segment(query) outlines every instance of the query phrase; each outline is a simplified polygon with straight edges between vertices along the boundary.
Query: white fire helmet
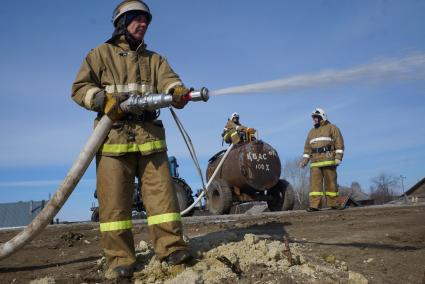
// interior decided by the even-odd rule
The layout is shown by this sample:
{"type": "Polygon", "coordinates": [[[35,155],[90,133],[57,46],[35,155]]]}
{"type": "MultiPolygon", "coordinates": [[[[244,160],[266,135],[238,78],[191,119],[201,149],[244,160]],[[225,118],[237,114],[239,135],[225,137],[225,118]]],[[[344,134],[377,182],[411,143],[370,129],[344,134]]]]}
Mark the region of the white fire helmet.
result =
{"type": "Polygon", "coordinates": [[[231,116],[230,118],[231,120],[236,119],[238,120],[239,118],[239,114],[236,112],[234,112],[231,116]]]}
{"type": "Polygon", "coordinates": [[[327,116],[326,112],[322,109],[321,108],[317,108],[311,113],[312,117],[317,116],[318,116],[322,118],[322,120],[327,121],[327,116]]]}
{"type": "Polygon", "coordinates": [[[115,27],[116,27],[117,23],[117,20],[124,14],[131,11],[139,11],[143,12],[146,16],[149,24],[152,20],[152,16],[149,7],[143,1],[135,0],[124,0],[115,8],[113,12],[112,21],[115,27]]]}

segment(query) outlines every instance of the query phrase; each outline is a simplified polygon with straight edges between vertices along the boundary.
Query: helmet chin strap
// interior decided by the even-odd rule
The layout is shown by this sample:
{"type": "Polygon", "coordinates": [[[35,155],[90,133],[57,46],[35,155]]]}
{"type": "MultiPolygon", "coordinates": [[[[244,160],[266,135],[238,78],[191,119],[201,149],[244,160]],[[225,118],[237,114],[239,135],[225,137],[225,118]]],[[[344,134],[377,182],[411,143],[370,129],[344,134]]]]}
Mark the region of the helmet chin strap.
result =
{"type": "Polygon", "coordinates": [[[133,51],[137,50],[137,49],[143,42],[143,40],[137,40],[127,31],[125,31],[125,37],[129,45],[131,50],[133,51]]]}

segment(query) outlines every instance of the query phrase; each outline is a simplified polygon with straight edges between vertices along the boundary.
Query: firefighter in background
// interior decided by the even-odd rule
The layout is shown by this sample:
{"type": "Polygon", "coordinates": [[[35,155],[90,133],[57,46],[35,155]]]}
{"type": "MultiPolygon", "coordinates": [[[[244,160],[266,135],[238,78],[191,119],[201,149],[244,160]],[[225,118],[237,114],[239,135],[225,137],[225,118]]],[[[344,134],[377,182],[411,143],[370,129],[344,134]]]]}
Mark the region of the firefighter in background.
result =
{"type": "Polygon", "coordinates": [[[180,264],[192,257],[183,239],[181,217],[176,195],[172,183],[166,150],[165,131],[157,112],[144,111],[141,115],[130,105],[121,110],[120,103],[133,96],[141,96],[148,92],[172,94],[174,107],[183,108],[185,104],[181,97],[191,91],[184,86],[179,77],[171,68],[165,58],[152,51],[147,50],[144,41],[144,36],[152,18],[149,8],[144,2],[136,0],[127,0],[120,3],[114,11],[112,19],[115,29],[111,38],[105,43],[91,50],[83,62],[72,88],[72,99],[86,109],[98,112],[98,120],[106,113],[114,122],[113,126],[96,157],[97,189],[99,203],[101,243],[109,266],[104,276],[108,279],[128,278],[132,276],[136,260],[134,242],[132,232],[132,218],[131,211],[135,176],[142,184],[142,197],[148,216],[147,220],[150,235],[158,259],[166,261],[171,265],[180,264]]]}
{"type": "Polygon", "coordinates": [[[229,117],[229,118],[223,130],[222,134],[223,140],[228,144],[232,144],[230,143],[236,144],[242,141],[240,134],[240,130],[241,131],[248,129],[244,126],[240,124],[239,119],[239,114],[235,112],[229,117]]]}
{"type": "Polygon", "coordinates": [[[325,196],[327,204],[331,209],[339,209],[338,202],[337,171],[337,166],[341,163],[344,152],[344,143],[342,135],[339,129],[327,119],[327,115],[323,109],[317,108],[312,112],[312,116],[314,123],[314,128],[311,129],[307,137],[304,148],[304,152],[300,167],[305,167],[310,160],[310,180],[309,207],[306,211],[318,211],[322,197],[325,196]],[[323,192],[323,183],[326,189],[323,192]]]}
{"type": "Polygon", "coordinates": [[[241,142],[247,141],[251,141],[256,139],[255,135],[256,131],[255,129],[246,127],[239,122],[239,113],[234,112],[229,118],[223,130],[222,135],[223,140],[228,144],[237,144],[241,142]]]}

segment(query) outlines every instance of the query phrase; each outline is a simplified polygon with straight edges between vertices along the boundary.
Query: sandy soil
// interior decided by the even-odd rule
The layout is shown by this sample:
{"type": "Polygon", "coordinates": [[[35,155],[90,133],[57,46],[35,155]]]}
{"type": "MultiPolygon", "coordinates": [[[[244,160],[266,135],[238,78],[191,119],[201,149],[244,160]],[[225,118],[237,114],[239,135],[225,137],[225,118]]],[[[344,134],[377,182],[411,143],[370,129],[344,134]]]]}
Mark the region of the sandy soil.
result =
{"type": "MultiPolygon", "coordinates": [[[[325,211],[310,213],[301,211],[270,213],[250,215],[209,216],[184,218],[185,233],[196,257],[191,265],[169,267],[163,263],[156,261],[149,243],[145,221],[135,221],[134,231],[138,257],[138,270],[131,282],[140,283],[405,283],[425,283],[425,205],[419,206],[379,206],[338,211],[325,211]],[[283,242],[284,238],[288,239],[291,258],[288,257],[288,246],[283,242]]],[[[103,278],[104,266],[99,241],[98,223],[79,223],[49,226],[43,233],[17,253],[6,259],[0,261],[0,283],[109,283],[103,278]]],[[[5,242],[16,234],[16,230],[2,230],[0,234],[0,242],[5,242]]]]}

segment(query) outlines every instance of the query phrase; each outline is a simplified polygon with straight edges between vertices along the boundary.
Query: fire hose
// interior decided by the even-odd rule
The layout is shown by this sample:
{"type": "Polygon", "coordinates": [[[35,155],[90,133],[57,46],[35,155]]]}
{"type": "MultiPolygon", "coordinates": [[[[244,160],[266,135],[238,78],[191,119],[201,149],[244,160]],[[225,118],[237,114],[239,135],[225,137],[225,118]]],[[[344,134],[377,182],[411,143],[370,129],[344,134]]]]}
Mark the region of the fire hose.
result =
{"type": "Polygon", "coordinates": [[[193,204],[188,207],[179,214],[184,215],[191,211],[195,205],[200,201],[207,192],[210,185],[221,168],[225,160],[232,149],[234,145],[235,144],[231,144],[220,161],[217,167],[210,178],[207,184],[200,195],[198,197],[193,203],[193,204]]]}
{"type": "Polygon", "coordinates": [[[202,200],[203,196],[208,192],[208,189],[211,183],[214,179],[228,155],[235,144],[231,144],[224,154],[221,160],[213,173],[206,186],[204,185],[203,177],[193,144],[188,133],[187,133],[177,115],[171,107],[170,111],[183,138],[186,145],[194,163],[201,181],[202,185],[202,192],[194,202],[188,207],[179,213],[183,216],[190,212],[196,205],[198,203],[202,200]]]}
{"type": "MultiPolygon", "coordinates": [[[[66,176],[62,183],[40,213],[34,218],[32,222],[13,238],[0,246],[0,260],[8,257],[33,239],[48,225],[64,204],[73,191],[95,156],[97,152],[107,136],[114,122],[108,116],[104,115],[99,122],[66,176]]],[[[139,109],[154,110],[171,106],[172,100],[172,95],[168,94],[152,94],[150,93],[143,96],[139,96],[135,102],[139,109]]],[[[208,89],[203,88],[199,91],[192,91],[181,99],[187,101],[202,101],[206,102],[209,98],[208,89]]]]}

